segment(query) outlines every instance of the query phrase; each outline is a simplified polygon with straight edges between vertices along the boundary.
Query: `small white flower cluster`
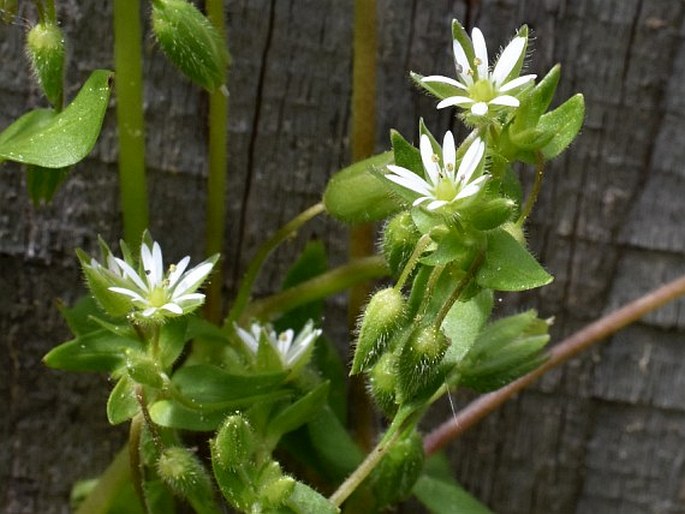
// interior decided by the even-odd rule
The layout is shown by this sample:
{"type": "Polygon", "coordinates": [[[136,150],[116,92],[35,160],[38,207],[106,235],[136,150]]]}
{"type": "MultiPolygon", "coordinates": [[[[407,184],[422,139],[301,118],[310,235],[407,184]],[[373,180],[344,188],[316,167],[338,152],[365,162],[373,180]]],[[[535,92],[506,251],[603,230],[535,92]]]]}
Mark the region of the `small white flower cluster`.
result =
{"type": "Polygon", "coordinates": [[[473,140],[458,163],[454,135],[449,131],[445,134],[440,155],[435,152],[429,136],[422,133],[420,140],[420,153],[423,166],[423,177],[409,169],[393,164],[386,166],[389,171],[384,177],[407,190],[418,195],[411,206],[423,205],[428,210],[452,214],[477,195],[488,181],[489,175],[483,172],[486,149],[484,138],[488,125],[502,113],[509,113],[521,105],[517,96],[537,77],[533,74],[518,76],[524,58],[528,40],[527,35],[516,35],[502,52],[491,71],[484,36],[478,28],[474,28],[470,44],[466,35],[466,49],[456,37],[452,42],[457,75],[456,79],[439,75],[432,75],[421,78],[420,82],[425,84],[438,83],[452,87],[454,94],[442,99],[437,106],[438,110],[452,105],[469,111],[467,118],[476,127],[473,140]]]}
{"type": "MultiPolygon", "coordinates": [[[[83,266],[87,277],[100,279],[107,291],[119,297],[123,302],[129,315],[135,319],[150,321],[162,321],[166,318],[179,316],[190,313],[204,302],[205,295],[196,291],[208,276],[219,256],[213,257],[188,270],[190,259],[187,255],[177,263],[172,265],[165,271],[163,262],[162,251],[158,243],[153,241],[151,245],[143,242],[140,251],[140,265],[143,273],[136,271],[132,262],[113,256],[108,248],[104,248],[107,267],[102,266],[95,258],[83,266]]],[[[93,290],[96,298],[104,292],[93,290]]]]}
{"type": "Polygon", "coordinates": [[[305,326],[296,337],[292,328],[278,334],[269,323],[264,325],[253,321],[249,332],[236,325],[234,325],[237,334],[249,352],[256,357],[258,353],[261,342],[267,342],[279,357],[283,369],[290,370],[304,363],[304,361],[311,353],[313,343],[322,333],[322,329],[314,329],[313,323],[310,319],[305,326]]]}

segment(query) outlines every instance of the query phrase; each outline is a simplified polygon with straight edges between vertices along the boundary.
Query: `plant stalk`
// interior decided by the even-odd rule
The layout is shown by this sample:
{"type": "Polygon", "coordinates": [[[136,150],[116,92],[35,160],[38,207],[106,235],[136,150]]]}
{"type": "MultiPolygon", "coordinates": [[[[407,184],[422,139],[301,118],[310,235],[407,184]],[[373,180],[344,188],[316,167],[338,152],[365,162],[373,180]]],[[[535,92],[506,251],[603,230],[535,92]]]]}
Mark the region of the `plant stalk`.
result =
{"type": "Polygon", "coordinates": [[[536,159],[535,178],[533,187],[527,199],[520,216],[516,223],[520,227],[521,227],[532,211],[541,190],[542,182],[544,175],[544,167],[545,163],[544,158],[541,152],[537,150],[536,155],[536,159]]]}
{"type": "MultiPolygon", "coordinates": [[[[206,255],[213,255],[217,253],[225,253],[224,242],[226,207],[226,186],[228,167],[227,138],[228,116],[228,97],[223,87],[209,93],[209,106],[208,123],[209,127],[207,201],[206,222],[206,255]]],[[[218,265],[212,279],[206,287],[205,317],[210,321],[216,324],[220,322],[223,308],[221,293],[224,280],[223,266],[218,265]]],[[[222,0],[207,0],[206,5],[207,16],[221,37],[222,41],[226,45],[226,26],[224,18],[222,0]]],[[[227,78],[225,73],[224,82],[227,78]]]]}
{"type": "Polygon", "coordinates": [[[107,468],[98,480],[95,486],[77,509],[75,514],[107,514],[115,498],[119,495],[122,488],[130,479],[130,463],[128,445],[121,449],[107,468]]]}
{"type": "Polygon", "coordinates": [[[119,145],[119,174],[120,202],[123,220],[124,239],[131,247],[139,244],[143,232],[148,226],[148,203],[145,170],[145,133],[143,113],[142,66],[142,35],[139,0],[114,0],[113,8],[114,28],[114,56],[116,75],[115,83],[117,122],[119,145]]]}

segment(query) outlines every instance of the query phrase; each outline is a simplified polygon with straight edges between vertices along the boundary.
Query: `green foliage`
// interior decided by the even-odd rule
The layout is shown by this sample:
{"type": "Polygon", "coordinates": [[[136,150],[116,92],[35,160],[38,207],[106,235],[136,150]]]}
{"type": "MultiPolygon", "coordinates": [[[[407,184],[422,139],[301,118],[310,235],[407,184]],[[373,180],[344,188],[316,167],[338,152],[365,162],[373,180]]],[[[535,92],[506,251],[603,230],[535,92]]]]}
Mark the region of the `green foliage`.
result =
{"type": "Polygon", "coordinates": [[[432,514],[493,514],[493,512],[477,500],[459,485],[455,482],[448,482],[424,475],[419,478],[413,489],[413,493],[422,504],[427,507],[432,514]]]}
{"type": "Polygon", "coordinates": [[[0,162],[7,160],[48,168],[65,168],[78,162],[89,154],[96,142],[108,104],[112,78],[112,72],[105,70],[97,70],[92,73],[75,98],[61,113],[48,109],[38,109],[25,114],[0,133],[0,162]]]}
{"type": "Polygon", "coordinates": [[[120,378],[110,394],[107,403],[107,415],[109,422],[113,425],[121,423],[130,419],[138,413],[140,409],[135,381],[126,374],[120,378]]]}

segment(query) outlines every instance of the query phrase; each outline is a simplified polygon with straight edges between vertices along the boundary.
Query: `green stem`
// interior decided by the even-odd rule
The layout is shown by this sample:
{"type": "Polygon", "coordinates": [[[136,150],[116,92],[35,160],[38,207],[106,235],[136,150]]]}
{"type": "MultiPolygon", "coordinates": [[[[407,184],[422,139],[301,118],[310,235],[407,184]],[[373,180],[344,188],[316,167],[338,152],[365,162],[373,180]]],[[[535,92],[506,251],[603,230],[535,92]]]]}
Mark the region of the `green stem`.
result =
{"type": "Polygon", "coordinates": [[[56,24],[57,22],[55,5],[54,0],[46,0],[45,3],[46,8],[45,10],[46,20],[56,24]]]}
{"type": "MultiPolygon", "coordinates": [[[[225,225],[226,201],[226,186],[228,166],[227,141],[228,107],[228,99],[223,87],[209,93],[209,109],[208,120],[209,128],[208,157],[207,207],[206,218],[206,255],[212,255],[223,252],[225,225]]],[[[206,294],[205,311],[206,318],[216,324],[220,322],[222,311],[221,292],[224,280],[222,266],[217,266],[212,280],[205,289],[206,294]]],[[[226,29],[223,11],[223,0],[207,0],[206,7],[208,18],[217,30],[224,45],[226,44],[226,29]]],[[[226,82],[226,74],[223,81],[226,82]]]]}
{"type": "Polygon", "coordinates": [[[536,168],[534,184],[530,194],[527,199],[520,216],[516,223],[517,226],[521,227],[532,211],[540,192],[544,175],[544,165],[545,163],[544,158],[541,152],[537,150],[536,155],[536,168]]]}
{"type": "Polygon", "coordinates": [[[129,451],[126,445],[116,456],[98,480],[95,486],[77,509],[75,514],[107,514],[113,502],[118,495],[125,484],[129,481],[130,477],[129,451]]]}
{"type": "Polygon", "coordinates": [[[403,287],[406,281],[416,266],[425,249],[431,241],[429,234],[424,234],[418,241],[414,250],[403,270],[394,288],[398,291],[403,287]]]}
{"type": "Polygon", "coordinates": [[[379,442],[371,451],[357,468],[339,487],[328,500],[338,508],[344,502],[369,475],[387,453],[403,431],[413,422],[418,420],[422,411],[412,410],[399,410],[388,429],[379,442]]]}
{"type": "Polygon", "coordinates": [[[354,284],[386,276],[388,272],[384,259],[379,256],[373,256],[356,260],[320,275],[274,295],[252,302],[244,311],[242,319],[247,321],[251,318],[266,319],[273,319],[282,313],[304,304],[342,291],[354,284]]]}
{"type": "Polygon", "coordinates": [[[146,514],[150,513],[144,489],[143,466],[140,449],[143,424],[143,415],[137,414],[131,421],[129,436],[129,452],[130,468],[133,487],[143,509],[146,514]]]}
{"type": "Polygon", "coordinates": [[[318,203],[304,211],[298,215],[278,230],[266,241],[261,245],[253,259],[252,259],[244,276],[234,304],[224,322],[224,330],[232,330],[232,323],[239,318],[248,303],[250,294],[254,283],[263,264],[272,251],[288,238],[294,235],[301,226],[326,210],[322,203],[318,203]]]}
{"type": "Polygon", "coordinates": [[[478,253],[471,264],[465,275],[447,300],[441,307],[436,318],[435,326],[440,327],[445,318],[454,304],[459,298],[465,289],[469,284],[484,261],[485,251],[481,249],[478,253]]]}
{"type": "Polygon", "coordinates": [[[120,199],[123,221],[124,239],[129,245],[136,246],[140,241],[143,232],[148,226],[148,204],[145,171],[145,134],[143,114],[142,67],[142,35],[139,0],[114,0],[113,8],[114,28],[114,56],[116,75],[115,81],[117,120],[119,143],[119,173],[120,199]]]}

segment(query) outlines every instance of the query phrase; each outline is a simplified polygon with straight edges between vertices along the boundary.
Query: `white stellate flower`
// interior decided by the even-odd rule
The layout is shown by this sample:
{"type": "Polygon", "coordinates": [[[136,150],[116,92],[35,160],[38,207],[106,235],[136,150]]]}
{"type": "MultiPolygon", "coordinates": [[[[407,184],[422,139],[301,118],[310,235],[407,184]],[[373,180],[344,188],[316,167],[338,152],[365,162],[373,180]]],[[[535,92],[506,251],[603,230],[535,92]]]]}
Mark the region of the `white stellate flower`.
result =
{"type": "Polygon", "coordinates": [[[385,177],[404,188],[416,193],[420,196],[413,202],[413,207],[427,202],[426,208],[432,211],[471,197],[479,192],[489,177],[488,175],[475,176],[475,172],[479,169],[485,155],[485,143],[480,137],[476,138],[469,147],[457,167],[456,158],[456,149],[453,135],[449,130],[443,138],[442,159],[434,152],[429,137],[423,133],[420,142],[420,151],[426,178],[422,178],[412,171],[398,165],[387,165],[389,172],[385,177]]]}
{"type": "Polygon", "coordinates": [[[453,47],[457,79],[438,75],[422,77],[421,81],[425,83],[443,83],[455,88],[454,95],[443,99],[437,104],[438,109],[453,106],[469,109],[472,115],[478,117],[487,115],[491,110],[495,111],[505,108],[516,108],[521,104],[515,94],[537,77],[534,73],[515,77],[514,70],[523,57],[527,44],[527,36],[516,35],[503,50],[491,71],[489,67],[488,52],[483,33],[477,28],[473,28],[471,37],[475,56],[473,62],[469,62],[466,51],[458,40],[453,40],[453,47]]]}
{"type": "Polygon", "coordinates": [[[109,271],[121,277],[126,281],[124,285],[110,286],[108,290],[128,298],[134,308],[133,316],[145,319],[160,319],[188,314],[204,302],[205,295],[196,291],[209,275],[219,256],[215,256],[186,271],[190,260],[187,255],[176,264],[171,264],[165,273],[161,248],[157,242],[153,242],[151,247],[144,242],[141,246],[140,256],[143,275],[139,274],[131,264],[122,259],[111,256],[107,257],[109,271]]]}
{"type": "Polygon", "coordinates": [[[313,343],[322,333],[322,329],[314,329],[313,321],[309,320],[297,336],[291,328],[277,334],[270,324],[262,325],[256,322],[252,323],[249,332],[234,324],[237,334],[249,352],[256,356],[258,352],[260,341],[263,337],[279,357],[283,369],[291,369],[297,366],[310,353],[313,343]]]}

